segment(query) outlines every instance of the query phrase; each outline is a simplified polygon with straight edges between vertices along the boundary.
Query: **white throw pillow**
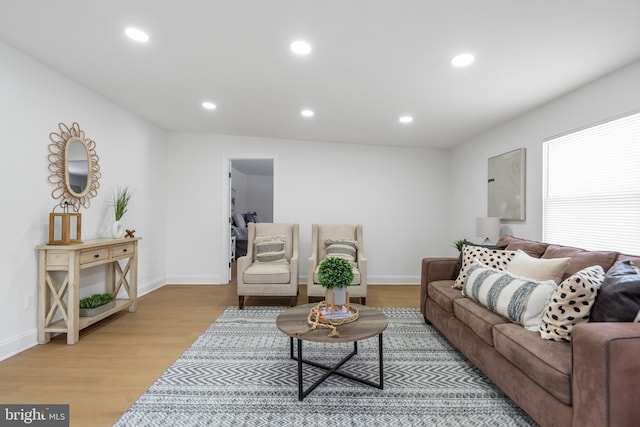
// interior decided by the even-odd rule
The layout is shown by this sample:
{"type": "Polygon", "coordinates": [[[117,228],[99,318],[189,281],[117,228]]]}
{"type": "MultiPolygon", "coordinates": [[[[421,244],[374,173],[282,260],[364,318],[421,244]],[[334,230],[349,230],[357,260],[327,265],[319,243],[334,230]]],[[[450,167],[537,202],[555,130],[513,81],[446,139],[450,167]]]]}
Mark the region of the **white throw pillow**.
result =
{"type": "Polygon", "coordinates": [[[571,259],[572,258],[555,258],[543,259],[532,257],[525,252],[519,249],[507,267],[506,270],[512,274],[520,277],[529,278],[540,281],[552,280],[557,284],[561,282],[564,273],[571,259]]]}
{"type": "Polygon", "coordinates": [[[514,276],[505,271],[494,270],[476,260],[468,271],[462,289],[462,293],[480,304],[522,326],[531,331],[538,331],[541,323],[541,318],[550,296],[556,288],[556,284],[551,280],[539,282],[535,280],[514,276]]]}

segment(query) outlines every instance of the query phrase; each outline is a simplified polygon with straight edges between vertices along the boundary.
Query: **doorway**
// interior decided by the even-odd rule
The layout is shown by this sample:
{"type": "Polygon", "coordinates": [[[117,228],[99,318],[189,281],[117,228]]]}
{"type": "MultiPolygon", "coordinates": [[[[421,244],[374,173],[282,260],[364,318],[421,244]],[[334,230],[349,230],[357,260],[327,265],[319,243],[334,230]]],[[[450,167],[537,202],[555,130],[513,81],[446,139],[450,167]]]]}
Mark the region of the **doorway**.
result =
{"type": "Polygon", "coordinates": [[[229,158],[229,180],[228,184],[229,198],[229,231],[228,235],[229,261],[228,281],[231,281],[233,263],[237,258],[246,254],[247,248],[248,222],[274,222],[274,178],[275,160],[271,158],[229,158]]]}

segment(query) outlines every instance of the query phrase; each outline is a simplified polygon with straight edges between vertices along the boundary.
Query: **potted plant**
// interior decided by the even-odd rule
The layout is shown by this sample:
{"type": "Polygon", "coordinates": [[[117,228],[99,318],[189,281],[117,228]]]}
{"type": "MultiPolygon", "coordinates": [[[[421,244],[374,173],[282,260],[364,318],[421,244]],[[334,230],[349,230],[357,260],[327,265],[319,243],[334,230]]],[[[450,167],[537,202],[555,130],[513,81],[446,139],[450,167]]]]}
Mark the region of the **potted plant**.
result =
{"type": "Polygon", "coordinates": [[[341,306],[348,305],[349,298],[347,289],[351,284],[354,278],[353,268],[348,260],[336,257],[327,257],[320,263],[318,271],[318,277],[320,284],[326,289],[325,308],[327,304],[331,306],[331,313],[335,312],[335,306],[341,306]]]}
{"type": "Polygon", "coordinates": [[[119,238],[123,237],[124,233],[124,229],[121,223],[122,216],[127,212],[131,197],[131,193],[127,187],[118,187],[117,192],[113,196],[113,204],[115,216],[115,221],[112,227],[111,233],[113,238],[119,238]]]}
{"type": "Polygon", "coordinates": [[[79,308],[80,306],[79,315],[82,317],[92,317],[102,313],[114,307],[115,307],[114,295],[110,293],[103,293],[101,294],[94,294],[79,301],[79,308]]]}

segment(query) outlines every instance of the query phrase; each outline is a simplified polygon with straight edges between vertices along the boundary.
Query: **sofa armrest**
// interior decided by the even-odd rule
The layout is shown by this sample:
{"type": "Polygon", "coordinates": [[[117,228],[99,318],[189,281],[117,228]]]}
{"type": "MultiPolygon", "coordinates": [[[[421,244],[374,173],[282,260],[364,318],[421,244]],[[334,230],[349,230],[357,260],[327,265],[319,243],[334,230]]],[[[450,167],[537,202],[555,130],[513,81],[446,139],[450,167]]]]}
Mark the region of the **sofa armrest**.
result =
{"type": "Polygon", "coordinates": [[[574,411],[573,426],[636,426],[640,417],[640,323],[596,322],[576,325],[572,333],[572,390],[574,411]]]}
{"type": "Polygon", "coordinates": [[[457,258],[447,258],[442,257],[438,258],[425,258],[422,260],[421,275],[420,302],[420,308],[423,315],[426,316],[427,285],[431,282],[441,280],[451,280],[455,279],[454,275],[456,270],[456,266],[457,258]]]}

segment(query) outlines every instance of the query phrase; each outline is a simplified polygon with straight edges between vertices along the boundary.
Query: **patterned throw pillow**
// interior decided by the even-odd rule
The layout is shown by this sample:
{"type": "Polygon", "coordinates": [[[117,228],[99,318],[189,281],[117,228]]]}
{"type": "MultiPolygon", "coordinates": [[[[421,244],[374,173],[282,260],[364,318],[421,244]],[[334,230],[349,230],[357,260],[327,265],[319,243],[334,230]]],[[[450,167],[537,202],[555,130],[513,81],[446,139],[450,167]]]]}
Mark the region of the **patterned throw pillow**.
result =
{"type": "Polygon", "coordinates": [[[285,248],[285,236],[268,236],[266,237],[257,237],[254,239],[255,253],[255,261],[263,263],[287,263],[285,248]]]}
{"type": "Polygon", "coordinates": [[[587,322],[598,291],[605,277],[605,273],[601,266],[596,265],[581,270],[564,280],[552,294],[542,317],[542,322],[540,326],[540,334],[542,338],[557,341],[570,341],[573,327],[577,324],[587,322]]]}
{"type": "Polygon", "coordinates": [[[357,250],[358,246],[357,241],[348,239],[328,239],[325,243],[326,247],[327,257],[334,257],[341,258],[345,259],[353,264],[357,258],[357,250]]]}
{"type": "Polygon", "coordinates": [[[511,260],[515,255],[515,251],[492,249],[480,246],[474,246],[464,244],[462,250],[462,263],[457,277],[453,286],[455,288],[462,289],[464,280],[466,279],[467,271],[473,264],[474,260],[478,260],[488,267],[498,270],[505,270],[511,260]]]}
{"type": "Polygon", "coordinates": [[[496,270],[488,267],[476,259],[473,264],[468,270],[462,289],[462,293],[492,311],[508,318],[513,322],[524,326],[527,330],[538,331],[541,321],[542,314],[550,296],[557,286],[552,280],[540,282],[534,280],[514,276],[505,271],[496,270]]]}

